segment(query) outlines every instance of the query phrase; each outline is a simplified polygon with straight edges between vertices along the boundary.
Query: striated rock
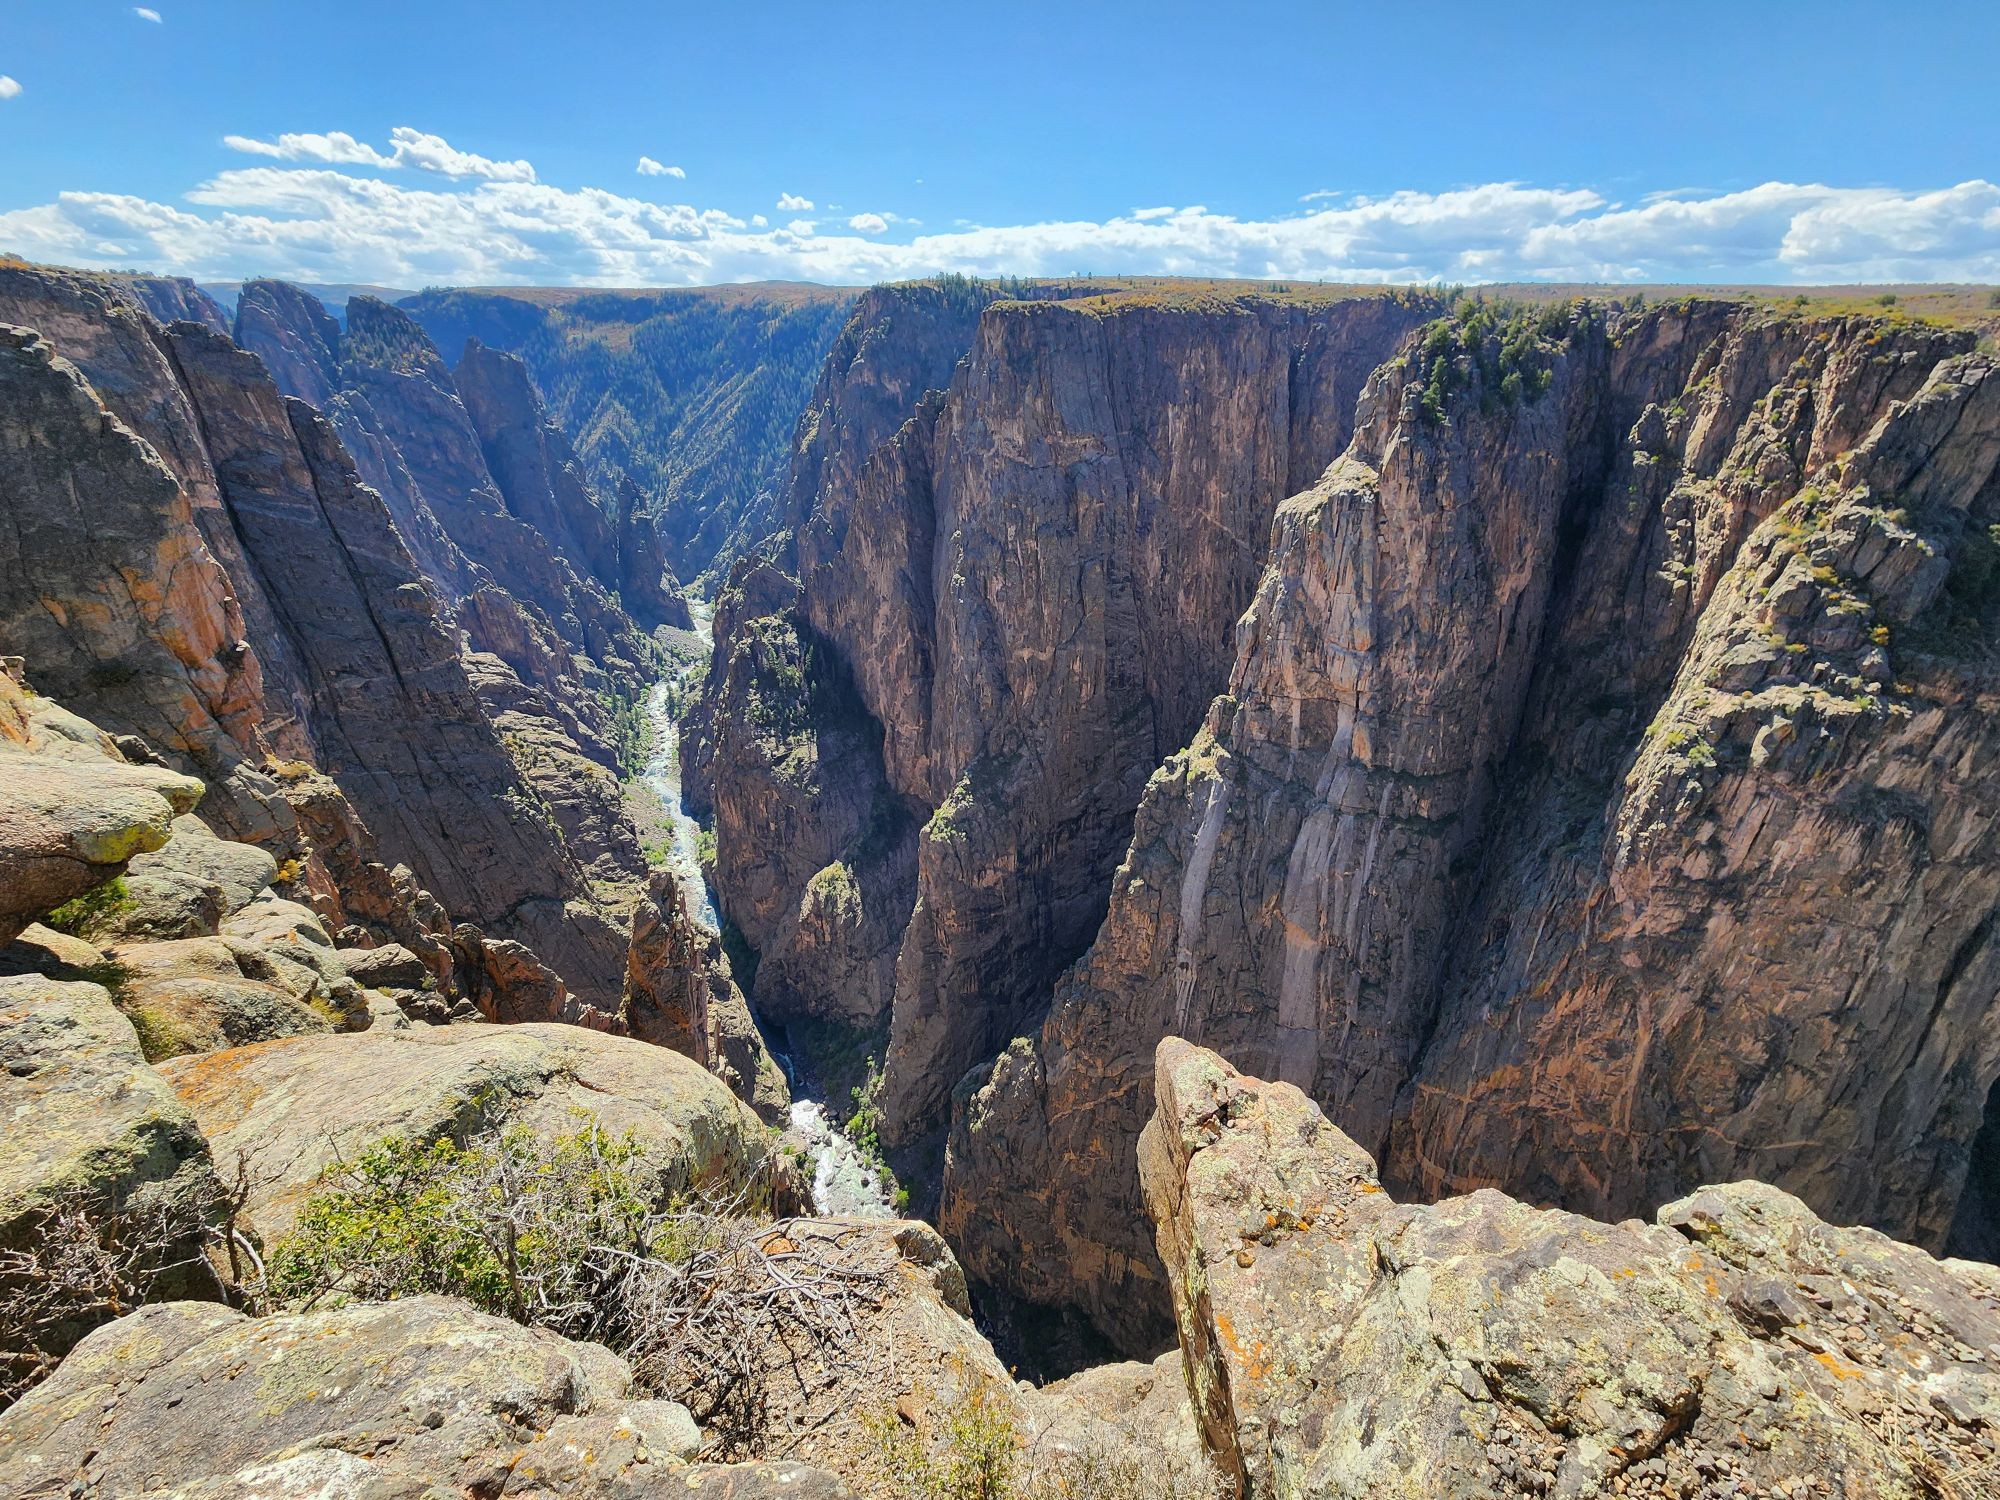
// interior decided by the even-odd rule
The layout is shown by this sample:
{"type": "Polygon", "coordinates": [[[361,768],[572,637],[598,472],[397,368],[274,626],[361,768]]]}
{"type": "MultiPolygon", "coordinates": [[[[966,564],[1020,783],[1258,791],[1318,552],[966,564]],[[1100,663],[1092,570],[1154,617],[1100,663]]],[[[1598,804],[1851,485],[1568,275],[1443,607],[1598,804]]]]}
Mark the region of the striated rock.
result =
{"type": "Polygon", "coordinates": [[[449,946],[455,918],[532,946],[590,1001],[615,1011],[625,945],[614,908],[601,908],[555,814],[561,808],[588,859],[605,861],[635,887],[643,866],[607,780],[572,753],[514,758],[488,714],[447,622],[381,501],[364,489],[328,426],[302,406],[283,402],[252,358],[193,323],[158,330],[114,283],[63,272],[0,270],[0,315],[30,317],[105,385],[98,393],[39,354],[11,368],[23,394],[9,409],[27,413],[32,385],[67,447],[5,489],[23,520],[8,532],[26,548],[9,580],[39,579],[44,592],[0,600],[0,632],[46,664],[45,683],[99,719],[209,782],[204,819],[298,861],[303,893],[338,928],[361,916],[376,937],[449,946]],[[104,497],[91,496],[93,464],[104,467],[104,497]],[[163,582],[132,589],[124,580],[159,573],[163,582]],[[131,428],[103,416],[100,395],[131,428]],[[311,808],[305,829],[293,793],[311,808]],[[315,763],[338,780],[314,780],[315,763]]]}
{"type": "Polygon", "coordinates": [[[376,839],[415,868],[422,882],[455,916],[531,946],[589,998],[615,996],[624,945],[609,915],[593,911],[586,877],[564,846],[558,824],[482,709],[476,684],[379,499],[362,486],[329,426],[298,402],[287,402],[257,374],[255,361],[221,340],[175,331],[176,360],[201,406],[232,411],[233,425],[211,417],[208,439],[245,542],[271,575],[290,581],[279,593],[314,664],[312,699],[320,765],[344,787],[376,839]]]}
{"type": "Polygon", "coordinates": [[[616,591],[623,573],[619,550],[621,533],[615,517],[607,514],[585,482],[580,463],[562,427],[547,416],[525,366],[517,357],[490,350],[473,338],[467,342],[451,377],[478,437],[486,465],[510,513],[537,530],[584,575],[616,591]]]}
{"type": "MultiPolygon", "coordinates": [[[[242,645],[245,626],[227,578],[207,549],[187,495],[154,451],[104,409],[91,385],[46,340],[26,329],[0,330],[0,405],[7,412],[7,439],[0,443],[0,486],[9,520],[0,549],[0,634],[9,652],[30,659],[42,690],[77,706],[110,731],[135,734],[180,758],[179,767],[213,783],[235,785],[244,757],[263,746],[261,663],[242,645]]],[[[226,790],[222,797],[242,829],[267,821],[270,815],[226,790]]],[[[0,270],[0,318],[16,315],[8,292],[21,273],[0,270]]],[[[128,310],[132,337],[144,335],[128,310]]]]}
{"type": "Polygon", "coordinates": [[[684,630],[693,629],[693,617],[681,586],[667,558],[656,525],[643,511],[643,497],[628,475],[621,478],[616,493],[618,576],[612,583],[624,608],[642,628],[650,630],[663,626],[684,630]]]}
{"type": "Polygon", "coordinates": [[[1657,1223],[1608,1224],[1525,1206],[1489,1189],[1424,1208],[1396,1205],[1377,1183],[1373,1162],[1294,1086],[1245,1078],[1213,1054],[1171,1037],[1158,1047],[1155,1114],[1139,1146],[1145,1193],[1170,1275],[1190,1386],[1205,1441],[1245,1496],[1484,1496],[1507,1493],[1668,1495],[1808,1492],[1871,1497],[1983,1492],[2000,1470],[1990,1426],[2000,1391],[2000,1271],[1968,1262],[1942,1262],[1869,1231],[1832,1228],[1788,1195],[1755,1182],[1708,1188],[1660,1210],[1657,1223]]]}
{"type": "MultiPolygon", "coordinates": [[[[1369,383],[1349,452],[1278,512],[1269,566],[1241,626],[1231,682],[1192,744],[1153,777],[1094,949],[1061,984],[1049,1020],[962,1092],[945,1214],[969,1267],[1032,1299],[1077,1306],[1128,1349],[1156,1340],[1166,1311],[1131,1189],[1130,1154],[1151,1099],[1145,1047],[1183,1033],[1307,1090],[1382,1163],[1386,1181],[1427,1195],[1493,1184],[1611,1218],[1720,1177],[1765,1175],[1826,1211],[1940,1246],[1966,1185],[1999,1055],[1991,1047],[1994,801],[1978,780],[1992,709],[1983,671],[1934,647],[1943,580],[1995,503],[1988,405],[2000,392],[1962,334],[1860,320],[1779,319],[1737,305],[1692,302],[1639,314],[1603,308],[1446,324],[1369,383]],[[1010,1204],[984,1220],[952,1202],[1010,1204]]],[[[1978,605],[1959,629],[1993,639],[1978,605]]]]}
{"type": "Polygon", "coordinates": [[[758,1500],[790,1494],[835,1500],[846,1491],[825,1475],[744,1472],[685,1464],[686,1412],[668,1402],[630,1401],[631,1371],[607,1350],[479,1313],[449,1298],[425,1297],[258,1319],[202,1304],[170,1303],[145,1308],[93,1335],[46,1384],[0,1417],[0,1486],[13,1493],[87,1482],[93,1495],[215,1497],[443,1493],[617,1497],[691,1489],[758,1500]]]}
{"type": "Polygon", "coordinates": [[[633,1036],[688,1056],[716,1075],[766,1122],[782,1126],[788,1115],[790,1097],[785,1077],[767,1048],[734,978],[719,936],[694,919],[679,883],[669,869],[656,870],[634,915],[626,985],[626,1019],[633,1036]]]}
{"type": "Polygon", "coordinates": [[[391,1133],[425,1140],[487,1124],[518,1123],[553,1133],[575,1130],[588,1117],[613,1134],[631,1131],[644,1148],[661,1196],[696,1186],[741,1187],[757,1172],[769,1148],[765,1128],[713,1077],[688,1060],[634,1040],[558,1023],[513,1026],[463,1026],[292,1038],[168,1061],[160,1068],[219,1152],[252,1151],[258,1172],[248,1214],[268,1240],[281,1236],[329,1163],[391,1133]]]}
{"type": "Polygon", "coordinates": [[[688,757],[696,779],[707,773],[709,804],[717,835],[713,879],[720,905],[760,956],[755,989],[760,1010],[776,1018],[815,1017],[868,1027],[886,1017],[893,998],[896,952],[914,898],[916,815],[890,789],[881,771],[881,737],[829,649],[796,614],[797,584],[767,561],[739,564],[717,605],[715,651],[688,757]]]}
{"type": "MultiPolygon", "coordinates": [[[[1591,683],[1582,644],[1610,610],[1578,610],[1537,697],[1517,762],[1547,748],[1548,772],[1517,778],[1519,819],[1495,827],[1493,870],[1464,917],[1469,942],[1441,991],[1435,1038],[1398,1110],[1386,1157],[1397,1181],[1429,1193],[1494,1181],[1601,1216],[1622,1213],[1704,1182],[1753,1175],[1796,1193],[1829,1219],[1869,1224],[1936,1250],[1953,1245],[1989,1258],[2000,1251],[2000,1204],[1979,1200],[1981,1142],[2000,1134],[1990,1092],[2000,1070],[1993,1023],[2000,1014],[2000,787],[1990,769],[2000,736],[2000,689],[1989,666],[2000,620],[1977,584],[2000,513],[2000,364],[1987,355],[1935,359],[1945,339],[1891,335],[1869,345],[1855,329],[1768,401],[1766,423],[1784,430],[1788,389],[1818,416],[1812,447],[1765,492],[1785,499],[1725,562],[1694,546],[1694,574],[1721,573],[1645,727],[1630,723],[1608,788],[1603,763],[1569,762],[1559,747],[1603,726],[1554,702],[1622,690],[1618,667],[1591,683]],[[1592,792],[1603,809],[1576,854],[1532,875],[1523,865],[1592,792]]],[[[1755,424],[1738,445],[1758,453],[1755,424]]]]}
{"type": "Polygon", "coordinates": [[[229,318],[217,301],[189,277],[136,275],[120,278],[150,315],[162,325],[182,320],[200,323],[222,334],[229,331],[229,318]]]}
{"type": "MultiPolygon", "coordinates": [[[[1147,773],[1188,735],[1226,671],[1228,627],[1251,597],[1271,509],[1345,442],[1354,391],[1425,308],[1396,299],[1246,297],[1208,302],[1128,296],[994,303],[991,293],[914,285],[870,293],[837,348],[801,432],[793,504],[799,586],[793,626],[780,611],[720,628],[707,689],[719,746],[753,737],[763,692],[742,692],[734,660],[761,634],[780,653],[785,630],[828,657],[814,684],[850,673],[867,717],[882,729],[882,783],[924,825],[911,853],[885,859],[874,900],[854,858],[829,868],[859,817],[864,778],[841,776],[847,817],[817,828],[789,787],[766,787],[772,755],[717,753],[717,890],[753,944],[791,922],[774,985],[810,985],[817,970],[850,991],[886,965],[880,926],[911,911],[894,953],[893,1026],[884,1097],[886,1138],[908,1145],[942,1130],[952,1084],[1037,1012],[1058,972],[1087,945],[1147,773]],[[781,842],[801,869],[737,878],[750,848],[768,847],[768,829],[796,825],[837,838],[781,842]]],[[[848,1008],[825,991],[791,1001],[801,1011],[837,1014],[848,1008]]],[[[875,995],[847,1013],[880,1013],[875,995]]]]}

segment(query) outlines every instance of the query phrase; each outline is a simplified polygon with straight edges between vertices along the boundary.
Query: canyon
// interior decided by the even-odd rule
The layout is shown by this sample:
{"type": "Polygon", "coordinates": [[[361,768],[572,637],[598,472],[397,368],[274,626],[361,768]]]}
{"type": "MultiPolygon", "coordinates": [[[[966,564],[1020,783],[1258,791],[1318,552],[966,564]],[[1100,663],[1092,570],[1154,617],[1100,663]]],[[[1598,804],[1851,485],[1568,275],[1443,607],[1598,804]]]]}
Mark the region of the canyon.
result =
{"type": "MultiPolygon", "coordinates": [[[[931,1441],[975,1397],[1021,1437],[1206,1474],[1228,1495],[1711,1493],[1949,1494],[1999,1473],[2000,961],[2000,318],[1929,318],[1843,300],[1092,279],[610,292],[437,289],[392,303],[250,280],[227,311],[191,282],[0,263],[0,928],[0,1051],[57,1129],[0,1187],[0,1252],[17,1252],[77,1180],[108,1203],[220,1190],[230,1159],[265,1150],[278,1173],[242,1206],[268,1249],[346,1150],[398,1135],[462,1141],[476,1119],[552,1138],[583,1110],[646,1143],[649,1195],[734,1194],[783,1246],[896,1288],[862,1315],[892,1368],[890,1422],[931,1441]]],[[[682,1427],[639,1356],[422,1298],[245,1318],[237,1290],[175,1285],[176,1305],[66,1323],[31,1351],[38,1383],[0,1417],[0,1476],[88,1462],[77,1410],[151,1434],[174,1421],[116,1375],[133,1348],[161,1347],[162,1390],[193,1391],[263,1342],[407,1350],[447,1337],[483,1351],[453,1422],[335,1462],[328,1434],[408,1404],[387,1375],[266,1435],[175,1449],[185,1484],[425,1482],[511,1493],[636,1493],[649,1461],[733,1495],[869,1490],[860,1398],[829,1365],[751,1452],[682,1427]],[[559,1432],[571,1467],[540,1472],[525,1454],[559,1432]]],[[[227,1430],[228,1404],[200,1397],[190,1431],[227,1430]]]]}

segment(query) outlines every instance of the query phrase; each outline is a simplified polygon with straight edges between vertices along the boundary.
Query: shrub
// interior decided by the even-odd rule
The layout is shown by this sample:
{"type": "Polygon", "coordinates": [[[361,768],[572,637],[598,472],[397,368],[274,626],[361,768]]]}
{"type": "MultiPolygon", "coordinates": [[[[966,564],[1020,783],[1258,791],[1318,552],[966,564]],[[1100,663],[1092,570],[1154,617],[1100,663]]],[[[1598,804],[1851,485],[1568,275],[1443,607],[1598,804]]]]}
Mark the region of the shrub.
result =
{"type": "Polygon", "coordinates": [[[941,1432],[929,1440],[902,1420],[894,1409],[866,1414],[862,1421],[874,1444],[868,1459],[869,1478],[906,1500],[1012,1500],[1019,1495],[1017,1448],[1020,1442],[1010,1413],[1001,1401],[982,1390],[952,1409],[941,1432]]]}
{"type": "Polygon", "coordinates": [[[878,1062],[872,1057],[868,1059],[866,1074],[862,1082],[851,1089],[850,1095],[854,1108],[842,1126],[843,1131],[864,1155],[878,1162],[883,1158],[880,1128],[883,1118],[880,1102],[883,1074],[878,1062]]]}
{"type": "Polygon", "coordinates": [[[275,1249],[269,1269],[272,1297],[303,1308],[329,1298],[378,1300],[432,1292],[462,1297],[486,1311],[562,1329],[586,1316],[593,1286],[586,1262],[594,1244],[637,1253],[652,1251],[646,1232],[651,1205],[638,1184],[639,1149],[629,1137],[609,1140],[593,1129],[564,1135],[545,1145],[523,1126],[457,1143],[448,1138],[423,1143],[392,1135],[336,1169],[301,1210],[294,1232],[275,1249]]]}
{"type": "Polygon", "coordinates": [[[389,1138],[330,1170],[270,1259],[271,1297],[293,1308],[346,1298],[378,1300],[431,1292],[462,1297],[484,1310],[610,1347],[628,1360],[642,1389],[685,1403],[709,1435],[713,1456],[731,1458],[763,1451],[768,1383],[780,1373],[792,1381],[814,1360],[825,1378],[866,1382],[878,1376],[858,1318],[862,1306],[880,1301],[896,1271],[895,1257],[868,1265],[844,1259],[836,1244],[752,1217],[755,1190],[724,1200],[652,1201],[641,1146],[628,1135],[612,1139],[588,1122],[551,1140],[519,1126],[481,1132],[460,1143],[389,1138]]]}
{"type": "Polygon", "coordinates": [[[248,1164],[240,1157],[233,1183],[209,1175],[189,1184],[149,1184],[110,1200],[76,1187],[24,1215],[9,1247],[0,1250],[0,1410],[41,1381],[86,1333],[149,1302],[208,1296],[239,1306],[255,1302],[254,1253],[235,1225],[247,1194],[248,1164]]]}

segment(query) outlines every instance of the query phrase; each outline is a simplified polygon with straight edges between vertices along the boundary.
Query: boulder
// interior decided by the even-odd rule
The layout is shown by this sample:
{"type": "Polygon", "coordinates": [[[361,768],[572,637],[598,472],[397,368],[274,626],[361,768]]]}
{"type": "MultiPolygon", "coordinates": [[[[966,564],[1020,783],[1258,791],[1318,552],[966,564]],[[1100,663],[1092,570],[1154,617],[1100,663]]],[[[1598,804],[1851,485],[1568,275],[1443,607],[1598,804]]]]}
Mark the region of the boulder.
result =
{"type": "Polygon", "coordinates": [[[422,988],[432,976],[423,959],[402,945],[393,943],[370,949],[343,951],[339,957],[349,977],[366,989],[399,989],[422,988]]]}
{"type": "Polygon", "coordinates": [[[1395,1204],[1379,1186],[1373,1161],[1294,1086],[1245,1078],[1215,1054],[1170,1037],[1156,1049],[1156,1112],[1140,1139],[1142,1183],[1170,1279],[1188,1379],[1204,1441],[1245,1496],[1442,1497],[1541,1494],[1920,1496],[1989,1493],[2000,1474],[2000,1270],[1938,1259],[1868,1230],[1831,1227],[1786,1193],[1753,1182],[1708,1188],[1661,1210],[1656,1223],[1607,1224],[1526,1206],[1490,1189],[1425,1207],[1395,1204]]]}
{"type": "Polygon", "coordinates": [[[296,1037],[168,1061],[160,1068],[218,1150],[228,1156],[240,1147],[254,1153],[256,1179],[247,1213],[268,1240],[282,1235],[328,1165],[389,1134],[430,1139],[491,1124],[518,1123],[556,1135],[591,1119],[613,1134],[630,1131],[645,1148],[660,1195],[694,1187],[734,1188],[750,1182],[769,1151],[767,1130],[714,1078],[689,1060],[637,1041],[553,1022],[513,1026],[470,1025],[296,1037]]]}
{"type": "Polygon", "coordinates": [[[219,838],[197,817],[187,813],[174,819],[167,842],[160,848],[134,857],[126,878],[127,905],[94,932],[102,938],[182,938],[216,934],[223,919],[241,910],[270,885],[277,866],[274,857],[260,847],[219,838]]]}
{"type": "Polygon", "coordinates": [[[174,1303],[149,1306],[102,1329],[79,1346],[54,1377],[0,1417],[0,1493],[56,1493],[80,1483],[94,1496],[265,1497],[441,1494],[620,1497],[689,1491],[742,1497],[795,1496],[832,1500],[846,1493],[835,1481],[791,1466],[791,1473],[720,1470],[686,1464],[691,1423],[672,1403],[629,1400],[632,1373],[609,1351],[477,1312],[453,1299],[427,1296],[256,1320],[210,1304],[174,1303]]]}
{"type": "Polygon", "coordinates": [[[171,941],[122,945],[112,950],[108,962],[116,968],[116,1001],[135,1026],[149,1062],[285,1037],[324,1034],[345,1023],[346,1012],[321,994],[318,980],[309,970],[293,973],[270,962],[259,963],[260,950],[244,948],[247,965],[229,941],[218,937],[195,937],[171,941]]]}
{"type": "Polygon", "coordinates": [[[15,1123],[0,1159],[0,1244],[12,1243],[39,1208],[72,1189],[104,1202],[124,1201],[143,1189],[184,1188],[213,1177],[209,1147],[189,1110],[160,1075],[146,1065],[135,1032],[101,985],[24,975],[0,979],[0,1116],[15,1123]]]}
{"type": "Polygon", "coordinates": [[[0,805],[0,945],[11,941],[24,927],[118,876],[136,856],[165,846],[175,817],[190,810],[203,793],[202,782],[162,768],[127,764],[103,734],[44,700],[29,698],[11,677],[0,677],[0,805]]]}

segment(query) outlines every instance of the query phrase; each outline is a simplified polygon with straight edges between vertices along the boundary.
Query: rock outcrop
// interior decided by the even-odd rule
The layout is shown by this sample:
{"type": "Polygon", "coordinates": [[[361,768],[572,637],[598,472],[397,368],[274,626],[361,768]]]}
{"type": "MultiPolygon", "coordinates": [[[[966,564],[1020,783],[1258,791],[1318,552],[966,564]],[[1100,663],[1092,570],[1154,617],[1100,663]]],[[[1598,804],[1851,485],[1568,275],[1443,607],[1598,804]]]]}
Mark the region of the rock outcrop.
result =
{"type": "Polygon", "coordinates": [[[40,1377],[91,1330],[119,1314],[119,1287],[86,1280],[119,1257],[116,1224],[143,1224],[149,1256],[142,1280],[160,1296],[220,1296],[222,1287],[203,1262],[203,1231],[221,1191],[209,1148],[188,1110],[144,1059],[134,1029],[98,983],[57,981],[31,974],[0,977],[0,1107],[9,1121],[8,1148],[0,1158],[0,1296],[11,1314],[0,1328],[0,1402],[40,1377]],[[96,1228],[83,1255],[69,1227],[80,1219],[96,1228]],[[82,1284],[50,1285],[56,1274],[82,1284]]]}
{"type": "Polygon", "coordinates": [[[0,978],[0,1056],[4,1056],[9,1117],[34,1125],[10,1133],[10,1148],[0,1160],[0,1242],[17,1249],[35,1213],[66,1193],[79,1192],[102,1204],[123,1204],[142,1192],[190,1193],[214,1175],[210,1150],[191,1114],[164,1080],[146,1064],[133,1029],[101,985],[24,975],[0,978]]]}
{"type": "Polygon", "coordinates": [[[1166,1310],[1132,1190],[1131,1151],[1151,1100],[1145,1048],[1183,1033],[1307,1091],[1374,1156],[1392,1185],[1426,1195],[1490,1185],[1612,1218],[1710,1181],[1757,1174],[1825,1211],[1940,1248],[1970,1184],[1990,1084],[2000,865],[1987,747],[1995,731],[1986,532],[2000,508],[1999,382],[1966,333],[1696,303],[1499,316],[1469,308],[1371,381],[1348,453],[1278,511],[1269,566],[1238,632],[1236,665],[1199,734],[1152,779],[1094,949],[1061,984],[1049,1020],[961,1093],[945,1213],[969,1269],[1033,1299],[1079,1306],[1129,1348],[1157,1339],[1166,1310]],[[981,1221],[969,1204],[1010,1205],[981,1221]]]}
{"type": "Polygon", "coordinates": [[[2000,1274],[1993,1266],[1936,1259],[1870,1231],[1830,1227],[1788,1194],[1754,1182],[1704,1188],[1659,1210],[1655,1222],[1610,1224],[1525,1206],[1489,1188],[1427,1207],[1398,1205],[1380,1187],[1371,1158],[1294,1086],[1245,1078],[1212,1053],[1170,1037],[1157,1048],[1156,1112],[1139,1147],[1145,1192],[1170,1278],[1190,1389],[1205,1440],[1245,1497],[1579,1495],[1911,1497],[1987,1493],[2000,1478],[2000,1274]]]}
{"type": "Polygon", "coordinates": [[[0,948],[13,941],[22,929],[120,876],[134,860],[169,846],[177,819],[197,803],[205,789],[199,781],[161,767],[128,764],[98,728],[29,691],[8,672],[0,672],[0,948]]]}
{"type": "Polygon", "coordinates": [[[847,1490],[831,1477],[796,1465],[715,1466],[689,1463],[698,1436],[685,1408],[669,1402],[631,1398],[632,1372],[606,1349],[513,1324],[446,1298],[427,1296],[256,1320],[214,1305],[172,1302],[146,1308],[96,1333],[45,1383],[0,1417],[0,1488],[17,1494],[66,1492],[75,1484],[106,1500],[171,1493],[194,1500],[315,1494],[469,1494],[530,1497],[617,1497],[690,1491],[742,1500],[842,1500],[847,1490]]]}
{"type": "Polygon", "coordinates": [[[635,1041],[564,1024],[428,1027],[294,1038],[166,1061],[160,1067],[218,1153],[230,1160],[239,1149],[253,1154],[257,1168],[247,1214],[268,1239],[280,1236],[330,1163],[390,1134],[423,1141],[488,1125],[518,1124],[560,1135],[593,1118],[611,1135],[633,1133],[662,1199],[676,1191],[710,1186],[723,1190],[749,1185],[771,1149],[767,1130],[718,1080],[682,1056],[635,1041]]]}

